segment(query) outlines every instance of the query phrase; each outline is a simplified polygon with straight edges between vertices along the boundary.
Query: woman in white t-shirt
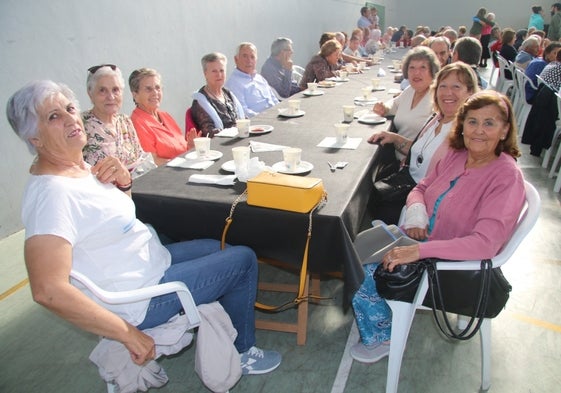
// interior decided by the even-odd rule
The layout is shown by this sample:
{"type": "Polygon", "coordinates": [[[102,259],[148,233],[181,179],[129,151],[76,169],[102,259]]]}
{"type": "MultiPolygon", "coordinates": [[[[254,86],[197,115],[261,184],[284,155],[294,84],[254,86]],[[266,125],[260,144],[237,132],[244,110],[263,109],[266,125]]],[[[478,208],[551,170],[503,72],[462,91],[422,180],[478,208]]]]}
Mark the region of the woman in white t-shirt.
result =
{"type": "Polygon", "coordinates": [[[101,159],[92,167],[84,162],[82,151],[87,139],[75,96],[68,87],[49,81],[37,81],[24,86],[9,99],[6,113],[12,128],[37,157],[32,166],[22,205],[22,218],[25,228],[25,259],[34,300],[83,330],[121,342],[129,351],[134,362],[140,365],[155,357],[154,340],[140,330],[162,324],[182,310],[181,303],[175,294],[159,296],[146,301],[125,305],[110,306],[98,303],[83,287],[71,285],[70,276],[71,269],[81,272],[104,290],[123,291],[171,281],[182,281],[189,287],[197,305],[219,300],[230,317],[238,335],[234,344],[241,355],[242,370],[245,374],[266,373],[280,365],[281,357],[278,352],[261,350],[255,347],[254,307],[257,278],[257,261],[252,249],[242,246],[228,247],[221,252],[219,241],[206,239],[162,245],[156,234],[136,218],[134,203],[130,197],[132,181],[129,171],[117,158],[109,156],[101,159]]]}

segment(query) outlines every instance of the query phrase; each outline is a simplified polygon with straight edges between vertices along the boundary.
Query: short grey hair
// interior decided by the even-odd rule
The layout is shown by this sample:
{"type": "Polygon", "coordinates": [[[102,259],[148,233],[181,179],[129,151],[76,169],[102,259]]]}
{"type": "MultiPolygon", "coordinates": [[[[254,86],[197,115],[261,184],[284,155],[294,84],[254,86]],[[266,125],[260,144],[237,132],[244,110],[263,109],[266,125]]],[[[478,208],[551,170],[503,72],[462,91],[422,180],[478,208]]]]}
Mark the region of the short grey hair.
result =
{"type": "Polygon", "coordinates": [[[14,131],[26,144],[32,155],[37,153],[35,146],[30,141],[30,139],[36,137],[38,133],[38,129],[39,117],[37,111],[39,106],[43,104],[45,100],[59,93],[66,97],[76,108],[79,112],[79,105],[76,96],[68,86],[48,80],[42,80],[29,83],[17,91],[9,98],[6,109],[6,113],[8,121],[14,131]]]}
{"type": "Polygon", "coordinates": [[[440,69],[440,63],[436,56],[435,52],[431,49],[427,47],[423,46],[417,46],[409,51],[405,56],[403,62],[402,69],[403,77],[408,80],[408,69],[410,62],[414,60],[417,61],[424,60],[428,62],[431,75],[433,79],[440,69]]]}
{"type": "Polygon", "coordinates": [[[523,41],[520,47],[520,49],[524,50],[529,47],[533,45],[537,45],[538,47],[541,43],[541,39],[534,35],[531,35],[523,41]]]}
{"type": "Polygon", "coordinates": [[[125,84],[124,79],[121,72],[117,66],[114,71],[110,66],[104,66],[92,73],[88,71],[87,80],[87,91],[92,92],[98,81],[101,77],[108,76],[112,76],[116,77],[119,84],[121,90],[124,90],[125,84]]]}
{"type": "Polygon", "coordinates": [[[201,60],[201,64],[203,69],[203,73],[206,69],[207,64],[212,63],[217,61],[221,61],[225,64],[227,64],[227,58],[224,54],[217,52],[213,52],[203,56],[201,60]]]}
{"type": "Polygon", "coordinates": [[[253,43],[249,42],[243,42],[239,44],[237,48],[236,54],[239,55],[241,50],[247,47],[248,48],[250,48],[257,56],[257,49],[255,45],[253,43]]]}
{"type": "Polygon", "coordinates": [[[271,56],[274,57],[278,55],[284,50],[288,48],[293,43],[291,39],[283,37],[278,37],[280,38],[275,39],[272,44],[271,47],[271,56]]]}
{"type": "Polygon", "coordinates": [[[130,89],[132,93],[138,93],[140,86],[140,81],[146,77],[157,77],[161,82],[161,77],[159,73],[155,69],[147,68],[141,68],[133,71],[130,75],[128,80],[130,89]]]}

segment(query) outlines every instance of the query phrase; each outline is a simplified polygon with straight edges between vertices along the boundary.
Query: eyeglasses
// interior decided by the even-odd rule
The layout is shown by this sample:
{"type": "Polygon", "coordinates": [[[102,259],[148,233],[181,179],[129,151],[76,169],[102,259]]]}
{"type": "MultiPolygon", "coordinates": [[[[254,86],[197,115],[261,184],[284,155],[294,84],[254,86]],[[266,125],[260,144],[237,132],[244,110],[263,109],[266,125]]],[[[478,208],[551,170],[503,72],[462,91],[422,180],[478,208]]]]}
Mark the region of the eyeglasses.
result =
{"type": "Polygon", "coordinates": [[[110,67],[114,72],[117,68],[117,66],[113,64],[100,64],[102,65],[93,66],[88,69],[88,72],[92,74],[94,74],[101,68],[106,67],[110,67]]]}

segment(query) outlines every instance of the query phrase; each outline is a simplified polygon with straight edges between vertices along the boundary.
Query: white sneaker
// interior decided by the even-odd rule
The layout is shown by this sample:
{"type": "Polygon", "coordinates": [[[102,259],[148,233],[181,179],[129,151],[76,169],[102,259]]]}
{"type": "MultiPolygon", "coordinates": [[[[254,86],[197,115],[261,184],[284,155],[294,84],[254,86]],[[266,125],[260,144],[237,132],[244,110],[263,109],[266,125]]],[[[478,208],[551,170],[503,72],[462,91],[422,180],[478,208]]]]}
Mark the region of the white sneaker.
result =
{"type": "Polygon", "coordinates": [[[374,363],[383,358],[389,355],[390,345],[389,341],[382,343],[378,343],[371,346],[367,346],[360,342],[352,346],[350,350],[350,353],[353,359],[363,363],[374,363]]]}

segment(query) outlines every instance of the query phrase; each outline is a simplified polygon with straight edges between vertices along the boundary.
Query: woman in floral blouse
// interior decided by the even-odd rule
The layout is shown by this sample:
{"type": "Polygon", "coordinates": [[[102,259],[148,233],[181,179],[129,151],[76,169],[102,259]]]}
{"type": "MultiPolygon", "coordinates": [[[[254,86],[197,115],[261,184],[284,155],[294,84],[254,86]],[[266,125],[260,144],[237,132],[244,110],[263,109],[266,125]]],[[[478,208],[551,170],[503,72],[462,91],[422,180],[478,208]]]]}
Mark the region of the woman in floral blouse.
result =
{"type": "Polygon", "coordinates": [[[100,160],[108,156],[116,157],[127,167],[133,177],[137,177],[151,169],[156,167],[151,155],[145,152],[140,145],[135,129],[130,118],[126,115],[119,112],[122,105],[122,95],[124,87],[124,80],[120,70],[114,65],[104,65],[91,67],[88,71],[87,84],[87,92],[93,104],[93,108],[82,113],[85,131],[87,135],[87,143],[83,150],[84,160],[94,166],[100,160]]]}

